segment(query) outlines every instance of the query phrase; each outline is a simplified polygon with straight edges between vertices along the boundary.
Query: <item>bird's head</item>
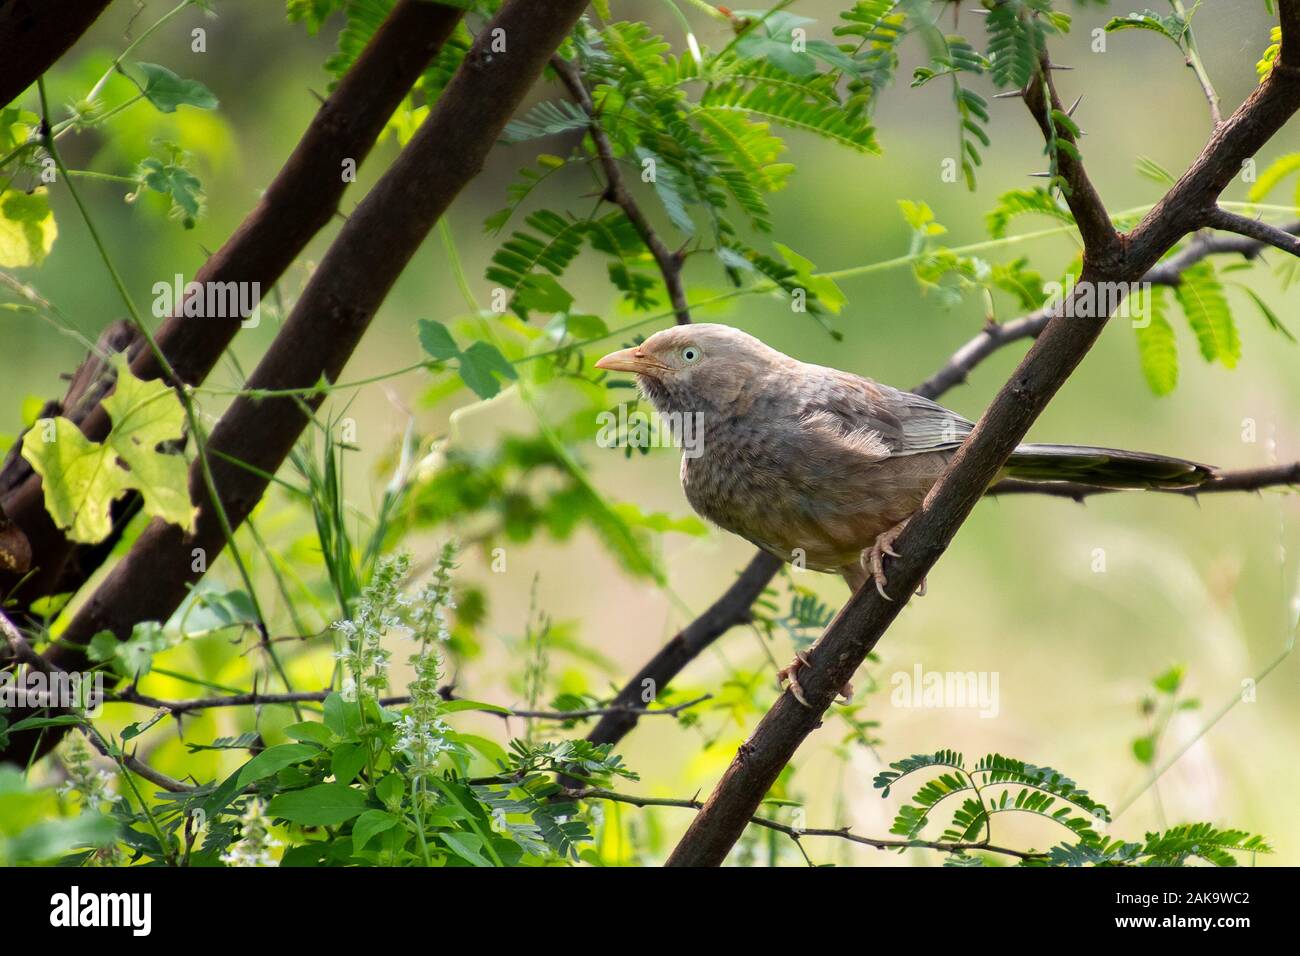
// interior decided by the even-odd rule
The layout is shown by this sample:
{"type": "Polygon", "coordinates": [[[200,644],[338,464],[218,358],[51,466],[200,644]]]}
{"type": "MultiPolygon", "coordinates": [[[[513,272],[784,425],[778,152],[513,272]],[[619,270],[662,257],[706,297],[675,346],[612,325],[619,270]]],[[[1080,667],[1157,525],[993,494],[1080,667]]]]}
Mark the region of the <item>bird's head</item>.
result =
{"type": "Polygon", "coordinates": [[[635,373],[642,391],[659,412],[706,412],[727,413],[776,371],[793,361],[750,335],[732,327],[718,324],[692,324],[659,331],[637,346],[608,354],[595,363],[598,369],[635,373]]]}

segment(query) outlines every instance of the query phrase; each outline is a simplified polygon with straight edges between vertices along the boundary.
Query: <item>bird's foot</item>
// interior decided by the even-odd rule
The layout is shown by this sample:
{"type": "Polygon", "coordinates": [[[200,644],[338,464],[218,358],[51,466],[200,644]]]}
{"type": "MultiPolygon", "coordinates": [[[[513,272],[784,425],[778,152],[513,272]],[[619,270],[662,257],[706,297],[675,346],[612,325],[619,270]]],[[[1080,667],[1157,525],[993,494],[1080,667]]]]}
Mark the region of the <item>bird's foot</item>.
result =
{"type": "MultiPolygon", "coordinates": [[[[788,688],[797,701],[803,706],[811,708],[798,681],[797,676],[799,670],[810,663],[803,652],[797,651],[794,659],[786,667],[779,670],[777,676],[780,686],[784,689],[788,688]]],[[[847,702],[851,700],[854,692],[851,683],[847,682],[840,688],[837,694],[847,702]]]]}
{"type": "MultiPolygon", "coordinates": [[[[909,519],[905,519],[877,536],[872,546],[862,552],[861,559],[863,570],[868,572],[874,581],[878,593],[886,600],[893,600],[885,591],[885,586],[888,582],[884,570],[884,556],[901,557],[892,546],[905,528],[909,519]]],[[[918,593],[924,593],[925,585],[924,580],[918,593]]]]}

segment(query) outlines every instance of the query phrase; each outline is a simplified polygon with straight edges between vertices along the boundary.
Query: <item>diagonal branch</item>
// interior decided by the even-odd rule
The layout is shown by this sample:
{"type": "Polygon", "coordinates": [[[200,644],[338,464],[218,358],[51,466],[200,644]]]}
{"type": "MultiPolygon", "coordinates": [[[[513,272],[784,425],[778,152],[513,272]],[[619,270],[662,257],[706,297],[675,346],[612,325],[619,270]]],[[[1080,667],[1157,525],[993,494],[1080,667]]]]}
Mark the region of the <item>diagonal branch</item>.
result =
{"type": "MultiPolygon", "coordinates": [[[[757,551],[739,577],[708,610],[681,630],[626,683],[615,701],[635,704],[647,690],[657,695],[699,655],[733,626],[750,620],[750,608],[780,569],[780,562],[765,552],[757,551]]],[[[1038,337],[1052,316],[1048,308],[1010,321],[989,325],[954,353],[934,374],[912,390],[934,400],[966,380],[970,371],[1001,348],[1016,341],[1038,337]]],[[[1199,235],[1183,250],[1152,267],[1143,278],[1144,283],[1177,286],[1183,271],[1212,254],[1236,254],[1254,260],[1266,246],[1262,241],[1238,236],[1199,235]]],[[[1114,489],[1064,483],[1001,481],[988,492],[994,495],[1033,493],[1080,499],[1114,489]]],[[[1245,490],[1295,483],[1295,479],[1282,470],[1270,475],[1264,468],[1256,472],[1230,472],[1198,490],[1204,493],[1245,490]]],[[[635,717],[613,716],[601,720],[586,738],[592,743],[616,743],[635,728],[635,717]]],[[[1281,227],[1291,234],[1300,234],[1300,220],[1281,227]]]]}
{"type": "Polygon", "coordinates": [[[651,253],[662,275],[678,324],[691,324],[691,319],[681,275],[684,261],[684,257],[669,250],[653,228],[628,189],[608,135],[601,126],[598,115],[578,65],[557,55],[551,58],[551,65],[574,99],[589,116],[589,131],[605,174],[606,188],[604,197],[621,208],[651,253]]]}
{"type": "MultiPolygon", "coordinates": [[[[332,220],[348,183],[343,172],[348,159],[360,166],[400,102],[460,21],[462,9],[421,0],[401,0],[315,115],[297,146],[252,210],[227,241],[197,272],[192,281],[212,290],[237,282],[264,293],[274,286],[316,233],[332,220]]],[[[32,575],[0,575],[0,589],[24,607],[40,596],[77,590],[97,568],[109,549],[71,544],[46,513],[41,480],[18,452],[19,440],[0,474],[0,507],[30,543],[35,569],[32,575]]],[[[200,294],[163,323],[156,335],[158,345],[179,378],[191,386],[204,380],[241,327],[240,315],[207,315],[208,297],[200,294]]],[[[92,355],[83,365],[56,413],[75,420],[89,439],[101,441],[111,424],[100,402],[112,388],[101,359],[92,355]]],[[[111,351],[129,351],[134,374],[147,380],[163,375],[155,355],[135,331],[127,329],[122,340],[113,340],[111,351]]],[[[130,503],[122,502],[114,513],[130,514],[130,503]]]]}
{"type": "Polygon", "coordinates": [[[621,709],[604,716],[585,738],[595,744],[617,743],[636,726],[640,714],[636,709],[643,701],[657,697],[684,668],[731,627],[749,622],[752,618],[751,608],[781,566],[781,560],[765,552],[758,551],[730,587],[701,615],[680,631],[631,678],[613,700],[612,706],[621,709]]]}
{"type": "Polygon", "coordinates": [[[70,48],[110,4],[110,0],[13,0],[0,5],[0,106],[5,106],[30,86],[70,48]]]}
{"type": "MultiPolygon", "coordinates": [[[[484,28],[435,107],[404,150],[349,217],[248,382],[248,392],[237,398],[218,422],[209,439],[214,484],[220,495],[220,508],[209,498],[203,476],[191,467],[189,492],[200,507],[191,531],[157,520],[150,524],[68,623],[59,644],[46,653],[52,664],[71,670],[85,663],[85,645],[104,630],[124,639],[140,621],[167,620],[226,544],[221,514],[236,528],[245,520],[300,436],[323,395],[305,403],[282,393],[313,389],[321,380],[336,381],[392,286],[455,196],[476,176],[505,125],[584,10],[587,0],[555,0],[547,4],[509,0],[484,28]],[[279,397],[257,398],[271,391],[279,397]]],[[[56,733],[37,738],[15,734],[0,760],[23,762],[54,744],[56,733]]]]}
{"type": "MultiPolygon", "coordinates": [[[[900,612],[904,602],[887,599],[871,587],[863,587],[850,599],[808,654],[810,664],[800,674],[806,707],[790,693],[782,694],[743,745],[666,864],[680,866],[721,865],[758,806],[805,738],[820,725],[824,712],[900,612]]],[[[890,563],[890,586],[896,595],[910,595],[918,588],[1023,436],[1098,338],[1108,316],[1085,322],[1059,315],[1053,318],[957,452],[897,541],[900,557],[890,563]]],[[[1110,222],[1097,195],[1079,186],[1087,181],[1080,163],[1061,166],[1074,191],[1070,200],[1085,237],[1084,267],[1074,295],[1099,282],[1136,282],[1199,221],[1246,158],[1255,154],[1300,107],[1300,70],[1275,69],[1240,108],[1217,129],[1197,160],[1132,234],[1113,242],[1105,227],[1110,222]]],[[[1300,0],[1280,0],[1285,47],[1300,45],[1300,0]]],[[[1032,81],[1027,101],[1037,117],[1044,105],[1041,97],[1035,110],[1032,81]]]]}

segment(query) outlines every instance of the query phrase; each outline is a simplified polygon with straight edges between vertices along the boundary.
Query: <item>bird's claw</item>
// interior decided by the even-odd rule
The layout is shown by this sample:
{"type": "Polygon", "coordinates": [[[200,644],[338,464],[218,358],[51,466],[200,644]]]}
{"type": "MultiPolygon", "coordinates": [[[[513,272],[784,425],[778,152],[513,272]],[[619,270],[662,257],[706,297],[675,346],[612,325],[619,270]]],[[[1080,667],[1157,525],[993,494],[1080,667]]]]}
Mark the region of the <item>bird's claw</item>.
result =
{"type": "MultiPolygon", "coordinates": [[[[905,520],[878,535],[871,547],[863,551],[861,557],[861,565],[872,577],[877,591],[884,600],[893,600],[885,590],[885,586],[888,582],[884,569],[884,559],[886,555],[895,558],[902,557],[892,546],[907,525],[905,520]]],[[[923,596],[926,589],[926,582],[924,579],[916,594],[923,596]]]]}
{"type": "MultiPolygon", "coordinates": [[[[778,671],[777,678],[783,688],[788,689],[797,701],[803,706],[811,709],[812,705],[807,700],[797,679],[799,669],[810,664],[805,652],[797,651],[793,660],[785,667],[778,671]]],[[[837,693],[847,702],[851,700],[853,695],[852,683],[846,682],[837,693]]]]}
{"type": "Polygon", "coordinates": [[[788,665],[777,672],[777,678],[780,686],[784,689],[788,689],[798,702],[805,707],[811,707],[803,693],[797,678],[797,672],[802,667],[808,665],[809,661],[804,653],[800,651],[796,651],[795,657],[788,665]]]}

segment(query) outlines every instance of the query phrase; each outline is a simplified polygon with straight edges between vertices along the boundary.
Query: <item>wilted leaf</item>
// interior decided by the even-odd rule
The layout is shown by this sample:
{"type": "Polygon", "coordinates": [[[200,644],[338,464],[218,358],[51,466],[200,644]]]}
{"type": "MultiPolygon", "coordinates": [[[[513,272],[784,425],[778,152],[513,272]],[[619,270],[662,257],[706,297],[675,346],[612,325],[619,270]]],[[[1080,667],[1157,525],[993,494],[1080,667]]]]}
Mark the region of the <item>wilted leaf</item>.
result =
{"type": "Polygon", "coordinates": [[[123,355],[113,360],[118,376],[116,391],[102,403],[113,425],[103,444],[89,441],[71,421],[63,417],[38,420],[24,438],[22,455],[42,477],[46,508],[58,526],[66,530],[71,541],[93,544],[106,538],[112,527],[110,508],[113,501],[132,488],[142,493],[144,513],[189,528],[196,510],[189,500],[187,464],[181,455],[159,452],[158,445],[182,438],[185,415],[177,395],[161,380],[141,381],[131,372],[123,355]]]}

